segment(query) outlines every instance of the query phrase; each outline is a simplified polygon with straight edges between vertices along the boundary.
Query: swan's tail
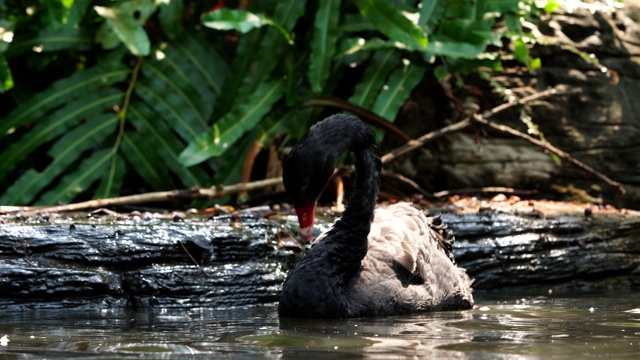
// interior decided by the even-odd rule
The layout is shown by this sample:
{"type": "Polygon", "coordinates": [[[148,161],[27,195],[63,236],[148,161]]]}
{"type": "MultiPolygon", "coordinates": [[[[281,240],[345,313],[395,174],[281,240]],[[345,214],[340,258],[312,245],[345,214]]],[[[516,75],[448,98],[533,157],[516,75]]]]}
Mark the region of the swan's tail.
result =
{"type": "Polygon", "coordinates": [[[453,248],[455,237],[452,231],[448,229],[447,225],[443,222],[441,214],[433,216],[426,214],[427,218],[428,224],[430,228],[434,230],[439,236],[436,237],[439,247],[447,256],[451,260],[454,265],[456,264],[454,257],[453,248]]]}

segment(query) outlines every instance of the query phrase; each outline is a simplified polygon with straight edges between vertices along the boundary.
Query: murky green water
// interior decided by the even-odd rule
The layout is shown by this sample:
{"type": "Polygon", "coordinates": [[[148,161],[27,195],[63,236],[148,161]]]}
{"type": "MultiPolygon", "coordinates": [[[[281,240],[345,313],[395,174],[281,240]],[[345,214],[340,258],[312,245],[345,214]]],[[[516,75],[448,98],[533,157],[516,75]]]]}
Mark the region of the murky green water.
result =
{"type": "Polygon", "coordinates": [[[0,314],[0,358],[72,358],[95,359],[126,358],[198,359],[211,358],[282,358],[303,359],[326,358],[389,358],[508,359],[640,358],[640,292],[616,292],[580,294],[549,294],[547,289],[538,292],[520,293],[508,292],[476,295],[477,306],[472,311],[431,313],[409,316],[322,321],[278,319],[275,305],[221,310],[200,309],[163,311],[113,312],[43,311],[0,314]]]}

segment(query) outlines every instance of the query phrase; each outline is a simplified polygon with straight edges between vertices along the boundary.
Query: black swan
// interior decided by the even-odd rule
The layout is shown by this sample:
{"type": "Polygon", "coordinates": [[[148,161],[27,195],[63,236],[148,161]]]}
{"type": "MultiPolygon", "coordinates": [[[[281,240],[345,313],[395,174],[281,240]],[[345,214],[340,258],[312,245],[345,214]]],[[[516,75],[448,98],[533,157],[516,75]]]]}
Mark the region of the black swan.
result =
{"type": "Polygon", "coordinates": [[[374,209],[379,189],[380,157],[373,131],[355,116],[336,114],[316,123],[292,149],[285,163],[283,173],[285,189],[293,199],[300,226],[300,236],[306,240],[311,238],[316,203],[334,171],[339,156],[349,149],[356,157],[356,186],[345,210],[330,230],[320,235],[305,255],[288,275],[283,285],[278,309],[280,317],[334,318],[394,315],[425,311],[469,309],[473,307],[471,282],[465,270],[456,266],[452,254],[453,236],[438,217],[429,217],[406,202],[374,209]]]}

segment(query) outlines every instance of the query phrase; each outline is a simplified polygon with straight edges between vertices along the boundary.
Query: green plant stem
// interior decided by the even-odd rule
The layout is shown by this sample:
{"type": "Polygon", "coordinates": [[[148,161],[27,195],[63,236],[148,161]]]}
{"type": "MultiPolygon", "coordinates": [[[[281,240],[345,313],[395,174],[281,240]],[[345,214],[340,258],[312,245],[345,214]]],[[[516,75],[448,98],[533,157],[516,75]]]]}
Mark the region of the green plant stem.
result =
{"type": "Polygon", "coordinates": [[[137,77],[143,61],[143,57],[138,57],[136,60],[129,85],[126,91],[122,107],[118,112],[119,125],[116,139],[111,153],[111,157],[108,181],[108,184],[105,188],[105,194],[96,194],[100,197],[108,197],[117,169],[117,154],[124,135],[124,127],[126,120],[127,112],[133,90],[137,81],[137,77]]]}
{"type": "Polygon", "coordinates": [[[143,62],[143,57],[138,57],[134,66],[134,67],[129,85],[126,91],[122,107],[121,108],[118,113],[119,121],[119,127],[117,136],[112,152],[112,168],[116,157],[117,152],[121,143],[124,132],[124,127],[126,120],[127,113],[130,102],[131,96],[136,83],[138,74],[143,62]]]}

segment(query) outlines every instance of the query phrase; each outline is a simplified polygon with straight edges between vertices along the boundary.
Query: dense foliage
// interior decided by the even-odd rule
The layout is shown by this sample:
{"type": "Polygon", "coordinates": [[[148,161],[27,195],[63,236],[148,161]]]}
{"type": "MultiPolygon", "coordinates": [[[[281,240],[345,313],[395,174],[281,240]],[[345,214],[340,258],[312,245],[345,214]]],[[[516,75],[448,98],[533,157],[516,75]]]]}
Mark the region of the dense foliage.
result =
{"type": "MultiPolygon", "coordinates": [[[[237,182],[258,148],[285,146],[290,138],[299,136],[317,118],[321,108],[312,106],[318,97],[337,108],[358,106],[392,122],[412,90],[428,72],[462,81],[466,74],[501,69],[505,42],[513,45],[509,56],[532,68],[540,65],[527,52],[528,37],[521,29],[522,18],[538,11],[532,1],[504,0],[353,0],[270,0],[209,3],[183,0],[135,0],[116,2],[103,0],[23,1],[0,0],[0,153],[1,204],[52,204],[82,198],[102,198],[121,194],[123,190],[161,190],[237,182]],[[507,26],[496,32],[498,20],[507,26]]],[[[547,10],[552,10],[556,1],[546,1],[547,10]]]]}

